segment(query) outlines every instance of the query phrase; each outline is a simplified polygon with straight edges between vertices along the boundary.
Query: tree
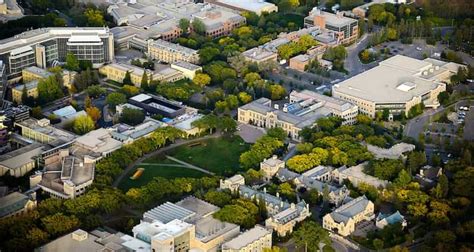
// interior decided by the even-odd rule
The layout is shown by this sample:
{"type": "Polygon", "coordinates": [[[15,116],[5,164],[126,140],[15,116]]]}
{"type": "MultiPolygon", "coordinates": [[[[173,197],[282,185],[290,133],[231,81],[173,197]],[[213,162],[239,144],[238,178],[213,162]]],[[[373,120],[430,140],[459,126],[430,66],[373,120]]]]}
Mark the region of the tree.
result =
{"type": "Polygon", "coordinates": [[[237,122],[232,118],[228,116],[222,116],[218,122],[217,127],[227,133],[233,133],[236,131],[237,127],[237,122]]]}
{"type": "Polygon", "coordinates": [[[193,79],[193,83],[201,87],[203,87],[209,85],[211,81],[211,77],[209,75],[202,73],[197,73],[193,79]]]}
{"type": "Polygon", "coordinates": [[[249,151],[242,153],[239,160],[242,167],[247,168],[258,167],[259,163],[263,161],[263,159],[270,157],[276,150],[284,145],[282,141],[276,138],[271,137],[265,135],[257,140],[252,146],[249,151]]]}
{"type": "Polygon", "coordinates": [[[286,182],[284,183],[283,183],[278,186],[278,190],[279,194],[285,197],[290,200],[294,200],[296,197],[295,191],[292,187],[290,183],[286,182]]]}
{"type": "Polygon", "coordinates": [[[73,123],[73,129],[76,134],[82,135],[94,130],[95,126],[95,124],[92,118],[88,115],[82,115],[77,117],[76,117],[73,123]]]}
{"type": "Polygon", "coordinates": [[[93,97],[96,98],[106,93],[106,90],[100,86],[98,85],[94,85],[87,87],[86,92],[89,97],[93,97]]]}
{"type": "Polygon", "coordinates": [[[106,101],[107,103],[113,111],[115,111],[115,107],[120,104],[122,104],[126,102],[126,97],[124,94],[116,92],[112,92],[114,93],[110,93],[106,98],[106,101]]]}
{"type": "Polygon", "coordinates": [[[210,190],[204,195],[204,199],[208,202],[215,205],[220,207],[224,207],[225,205],[229,204],[232,199],[232,196],[228,193],[224,191],[220,191],[210,190]]]}
{"type": "Polygon", "coordinates": [[[196,18],[194,18],[192,22],[192,25],[193,31],[200,35],[205,35],[206,29],[205,25],[200,19],[196,18]]]}
{"type": "Polygon", "coordinates": [[[26,238],[28,240],[32,247],[37,247],[44,243],[48,241],[49,234],[44,231],[38,228],[35,227],[28,231],[26,238]]]}
{"type": "Polygon", "coordinates": [[[67,53],[66,58],[66,64],[64,66],[67,70],[74,71],[79,71],[80,67],[79,66],[79,62],[77,58],[74,54],[70,53],[67,53]]]}
{"type": "Polygon", "coordinates": [[[313,149],[311,153],[307,154],[297,155],[291,158],[287,161],[287,164],[288,168],[297,172],[303,172],[321,164],[322,163],[326,161],[329,156],[329,152],[326,150],[318,147],[313,149]]]}
{"type": "Polygon", "coordinates": [[[96,9],[89,8],[85,10],[84,15],[86,18],[87,26],[94,27],[100,27],[105,26],[105,22],[104,17],[101,11],[96,9]]]}
{"type": "Polygon", "coordinates": [[[47,103],[55,100],[60,98],[64,96],[64,94],[58,81],[55,76],[51,76],[47,78],[40,80],[37,87],[38,91],[38,98],[41,104],[42,103],[47,103]]]}
{"type": "Polygon", "coordinates": [[[199,128],[201,130],[209,130],[211,135],[213,133],[213,129],[217,127],[219,122],[219,120],[217,116],[213,114],[208,114],[210,115],[206,115],[199,119],[193,122],[192,121],[192,126],[195,127],[199,128]]]}
{"type": "Polygon", "coordinates": [[[84,107],[87,108],[92,107],[92,101],[90,97],[88,96],[87,95],[84,99],[84,107]]]}
{"type": "Polygon", "coordinates": [[[269,85],[268,87],[268,91],[270,94],[270,98],[273,100],[279,100],[284,98],[286,94],[286,91],[284,87],[280,85],[276,84],[274,85],[269,85]]]}
{"type": "Polygon", "coordinates": [[[404,187],[408,185],[411,181],[411,174],[410,174],[404,169],[399,172],[398,177],[395,182],[396,182],[396,184],[402,187],[404,187]]]}
{"type": "Polygon", "coordinates": [[[188,33],[188,32],[190,25],[190,21],[188,19],[184,18],[183,18],[179,20],[179,26],[182,31],[184,34],[188,33]]]}
{"type": "Polygon", "coordinates": [[[384,241],[380,239],[377,238],[373,240],[373,245],[376,250],[380,250],[383,249],[384,245],[384,241]]]}
{"type": "Polygon", "coordinates": [[[87,115],[96,123],[101,117],[101,111],[96,107],[87,107],[86,110],[87,115]]]}
{"type": "Polygon", "coordinates": [[[149,87],[148,76],[146,72],[147,71],[144,71],[142,76],[141,83],[140,87],[145,91],[148,91],[149,87]]]}
{"type": "Polygon", "coordinates": [[[136,95],[139,93],[140,93],[140,89],[138,87],[131,85],[126,85],[122,86],[121,90],[126,96],[127,97],[135,96],[136,95]]]}
{"type": "Polygon", "coordinates": [[[287,134],[282,128],[278,127],[274,127],[267,130],[267,136],[268,136],[279,139],[279,140],[284,141],[286,140],[288,135],[287,134]]]}
{"type": "Polygon", "coordinates": [[[134,126],[139,124],[143,122],[145,118],[145,115],[143,111],[139,109],[125,108],[124,108],[121,115],[120,120],[123,123],[128,124],[134,126]]]}
{"type": "Polygon", "coordinates": [[[216,57],[220,54],[220,52],[218,48],[212,47],[204,47],[198,51],[199,57],[200,55],[200,60],[201,64],[206,64],[210,62],[216,57]]]}
{"type": "Polygon", "coordinates": [[[127,71],[122,81],[123,84],[126,85],[133,85],[132,81],[131,80],[131,75],[129,71],[127,71]]]}
{"type": "Polygon", "coordinates": [[[52,235],[55,236],[71,231],[79,227],[80,222],[79,221],[75,216],[65,216],[64,214],[60,213],[56,213],[56,214],[48,216],[45,217],[41,219],[41,221],[47,233],[52,235]]]}
{"type": "Polygon", "coordinates": [[[309,251],[318,251],[320,242],[330,247],[331,243],[331,240],[327,231],[322,228],[319,224],[313,221],[305,221],[293,234],[293,238],[296,244],[300,247],[306,248],[309,251]]]}
{"type": "Polygon", "coordinates": [[[474,167],[469,167],[465,169],[457,172],[456,172],[454,176],[452,190],[455,195],[463,196],[465,197],[472,198],[474,194],[474,183],[471,182],[474,181],[474,167]]]}
{"type": "Polygon", "coordinates": [[[242,104],[246,104],[252,101],[252,95],[251,97],[248,93],[244,92],[239,92],[238,97],[240,101],[242,104]]]}

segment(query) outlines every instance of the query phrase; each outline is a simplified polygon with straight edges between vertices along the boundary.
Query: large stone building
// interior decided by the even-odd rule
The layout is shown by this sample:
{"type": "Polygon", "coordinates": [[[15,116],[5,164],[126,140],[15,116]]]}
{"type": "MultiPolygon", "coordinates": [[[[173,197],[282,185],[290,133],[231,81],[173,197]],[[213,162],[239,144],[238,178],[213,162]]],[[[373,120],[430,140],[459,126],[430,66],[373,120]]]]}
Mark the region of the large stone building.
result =
{"type": "Polygon", "coordinates": [[[22,96],[23,98],[23,94],[25,91],[27,97],[30,97],[35,99],[38,98],[39,93],[38,92],[38,85],[39,81],[38,80],[34,80],[24,84],[20,84],[15,86],[11,89],[12,95],[12,101],[16,102],[18,104],[22,104],[23,101],[22,96]]]}
{"type": "Polygon", "coordinates": [[[438,94],[446,90],[446,84],[451,76],[456,73],[458,69],[461,65],[453,63],[447,63],[442,61],[430,59],[420,60],[401,55],[397,55],[381,62],[378,66],[355,76],[333,86],[332,93],[334,97],[356,104],[359,108],[359,112],[375,118],[376,112],[388,109],[391,114],[403,114],[408,115],[409,110],[414,106],[421,103],[426,107],[436,108],[440,105],[437,98],[438,94]]]}
{"type": "Polygon", "coordinates": [[[240,1],[232,0],[205,0],[205,2],[218,6],[224,9],[239,13],[246,11],[255,13],[260,16],[263,12],[264,13],[278,12],[278,8],[275,4],[271,3],[261,0],[238,0],[240,1]]]}
{"type": "Polygon", "coordinates": [[[305,27],[318,26],[322,29],[328,30],[334,32],[338,42],[338,44],[348,44],[352,43],[356,41],[358,37],[358,20],[351,18],[343,16],[341,12],[334,14],[329,12],[321,11],[315,7],[304,20],[305,27]]]}
{"type": "Polygon", "coordinates": [[[98,28],[74,27],[60,28],[57,27],[53,28],[42,28],[25,32],[6,39],[0,40],[0,58],[6,65],[6,70],[8,79],[14,81],[19,80],[23,69],[32,66],[37,66],[41,68],[46,68],[55,64],[55,62],[65,62],[67,53],[72,53],[80,60],[86,60],[91,62],[94,67],[98,67],[105,63],[113,61],[114,55],[114,39],[108,28],[98,28]]]}
{"type": "Polygon", "coordinates": [[[35,192],[29,195],[23,194],[19,192],[13,192],[0,198],[0,219],[13,216],[17,216],[32,210],[36,207],[37,202],[35,192]]]}
{"type": "Polygon", "coordinates": [[[247,186],[243,185],[239,187],[239,195],[242,197],[259,202],[260,200],[264,200],[269,217],[265,222],[265,226],[274,230],[278,236],[283,237],[292,233],[295,225],[310,216],[309,205],[306,204],[304,200],[301,201],[296,204],[285,201],[280,198],[278,193],[274,196],[266,192],[266,188],[264,188],[263,192],[255,190],[247,186]]]}
{"type": "Polygon", "coordinates": [[[153,59],[168,63],[174,63],[179,61],[183,61],[195,64],[199,63],[199,56],[198,51],[193,49],[159,39],[155,41],[150,43],[148,47],[148,56],[153,59]]]}
{"type": "Polygon", "coordinates": [[[154,71],[146,69],[132,65],[121,63],[113,63],[100,67],[98,72],[107,77],[107,79],[117,82],[122,83],[128,71],[131,81],[134,86],[140,87],[144,72],[146,73],[148,80],[158,80],[164,82],[174,82],[183,79],[184,75],[180,72],[167,66],[164,66],[154,71]]]}
{"type": "Polygon", "coordinates": [[[344,119],[343,124],[354,124],[358,111],[357,106],[343,100],[318,94],[308,90],[300,92],[293,90],[290,94],[289,103],[287,103],[281,108],[279,104],[272,104],[272,101],[266,98],[261,98],[238,108],[238,121],[242,123],[250,124],[265,128],[280,127],[285,130],[292,139],[299,140],[299,132],[305,127],[310,127],[314,125],[317,119],[330,116],[337,116],[344,119]]]}
{"type": "Polygon", "coordinates": [[[220,209],[209,203],[193,197],[188,197],[176,203],[167,202],[152,209],[144,213],[143,218],[140,223],[132,229],[134,237],[151,245],[152,251],[206,251],[212,252],[220,250],[222,244],[239,235],[241,229],[237,225],[217,220],[212,215],[220,209]]]}
{"type": "Polygon", "coordinates": [[[284,161],[279,159],[276,155],[275,155],[270,158],[266,159],[265,159],[261,162],[260,163],[260,170],[263,174],[263,175],[266,180],[270,180],[279,170],[284,168],[285,167],[285,163],[284,161]]]}
{"type": "Polygon", "coordinates": [[[143,51],[147,51],[148,43],[153,40],[160,39],[168,41],[172,41],[178,38],[183,32],[178,24],[181,19],[185,19],[191,22],[199,19],[203,23],[205,36],[217,37],[228,34],[235,28],[245,24],[246,19],[237,13],[204,3],[196,3],[190,0],[169,1],[169,0],[137,0],[129,3],[123,2],[110,5],[107,11],[114,19],[118,26],[111,29],[115,36],[117,47],[124,48],[135,48],[143,51]]]}
{"type": "Polygon", "coordinates": [[[356,224],[357,224],[363,221],[369,221],[375,218],[374,209],[374,204],[364,196],[360,196],[339,207],[332,212],[327,214],[323,217],[323,228],[337,233],[343,236],[347,236],[354,232],[356,224]]]}
{"type": "Polygon", "coordinates": [[[245,252],[249,251],[262,252],[265,248],[269,249],[272,248],[272,231],[263,227],[259,225],[257,225],[251,229],[250,229],[222,245],[222,252],[245,252]]]}

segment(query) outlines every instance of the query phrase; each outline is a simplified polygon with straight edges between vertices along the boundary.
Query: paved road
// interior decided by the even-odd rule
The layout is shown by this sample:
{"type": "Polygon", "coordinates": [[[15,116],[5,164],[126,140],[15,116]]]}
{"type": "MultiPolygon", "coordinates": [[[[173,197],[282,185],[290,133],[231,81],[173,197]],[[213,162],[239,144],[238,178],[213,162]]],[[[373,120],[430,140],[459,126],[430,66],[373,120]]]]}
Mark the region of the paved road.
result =
{"type": "Polygon", "coordinates": [[[167,158],[171,160],[181,164],[186,168],[195,170],[211,175],[215,175],[214,173],[207,170],[191,164],[180,160],[170,156],[166,155],[166,159],[167,158]]]}
{"type": "Polygon", "coordinates": [[[180,146],[189,144],[209,139],[221,137],[221,133],[215,133],[212,135],[208,135],[200,138],[192,139],[179,139],[174,143],[170,145],[163,148],[158,149],[153,152],[147,154],[136,160],[132,163],[125,169],[122,172],[115,180],[112,185],[113,187],[117,187],[120,183],[131,171],[136,165],[153,156],[180,146]]]}
{"type": "Polygon", "coordinates": [[[367,46],[369,42],[369,36],[368,34],[364,34],[360,40],[356,43],[348,47],[347,48],[348,55],[344,63],[344,68],[349,71],[349,75],[352,76],[356,75],[373,67],[377,65],[376,63],[364,64],[359,60],[358,53],[367,47],[367,46]]]}
{"type": "Polygon", "coordinates": [[[404,130],[404,135],[411,137],[415,139],[418,139],[419,135],[424,131],[424,127],[430,120],[431,116],[432,116],[438,112],[444,111],[444,107],[439,107],[439,108],[435,110],[431,109],[426,111],[422,114],[414,118],[409,121],[408,122],[404,130]]]}

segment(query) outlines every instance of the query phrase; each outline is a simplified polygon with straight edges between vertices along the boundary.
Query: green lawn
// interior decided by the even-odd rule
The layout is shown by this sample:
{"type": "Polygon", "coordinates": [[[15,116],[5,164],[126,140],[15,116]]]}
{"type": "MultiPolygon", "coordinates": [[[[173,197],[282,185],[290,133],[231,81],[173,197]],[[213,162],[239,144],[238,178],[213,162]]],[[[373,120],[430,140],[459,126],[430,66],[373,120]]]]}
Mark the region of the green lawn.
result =
{"type": "Polygon", "coordinates": [[[182,177],[191,177],[196,178],[203,177],[208,175],[199,171],[194,170],[181,167],[171,166],[165,166],[169,164],[176,165],[180,164],[166,158],[165,155],[171,156],[188,163],[192,164],[220,175],[231,175],[240,170],[239,159],[241,153],[249,149],[249,145],[245,143],[240,137],[227,137],[203,141],[198,145],[189,146],[189,145],[177,147],[165,154],[161,154],[151,157],[134,168],[146,168],[141,177],[135,180],[129,178],[135,173],[135,169],[123,179],[118,188],[126,191],[131,188],[145,185],[155,177],[173,178],[182,177]]]}
{"type": "Polygon", "coordinates": [[[203,144],[196,146],[181,146],[171,151],[167,154],[183,161],[187,162],[215,173],[218,175],[228,175],[233,174],[238,171],[240,171],[239,158],[241,153],[246,151],[249,149],[249,145],[245,143],[240,137],[234,137],[230,138],[210,139],[201,143],[203,144]]]}
{"type": "Polygon", "coordinates": [[[203,177],[208,175],[198,171],[181,167],[166,166],[166,164],[171,164],[176,165],[177,163],[163,157],[155,157],[152,159],[148,159],[143,163],[136,166],[135,169],[122,180],[119,186],[119,188],[126,192],[129,189],[135,187],[140,187],[147,184],[149,182],[155,177],[173,178],[186,177],[198,178],[203,177]],[[145,168],[145,169],[141,177],[135,180],[129,179],[135,172],[137,168],[145,168]]]}

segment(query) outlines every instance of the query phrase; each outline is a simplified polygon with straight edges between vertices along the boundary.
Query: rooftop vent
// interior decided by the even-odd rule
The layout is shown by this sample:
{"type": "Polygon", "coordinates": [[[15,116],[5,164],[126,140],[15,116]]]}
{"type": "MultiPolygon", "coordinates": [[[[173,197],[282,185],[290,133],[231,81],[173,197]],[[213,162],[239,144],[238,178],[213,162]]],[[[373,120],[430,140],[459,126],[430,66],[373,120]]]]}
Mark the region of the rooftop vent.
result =
{"type": "Polygon", "coordinates": [[[72,239],[76,241],[83,241],[87,239],[88,237],[88,233],[86,231],[79,229],[75,231],[72,234],[72,239]]]}

